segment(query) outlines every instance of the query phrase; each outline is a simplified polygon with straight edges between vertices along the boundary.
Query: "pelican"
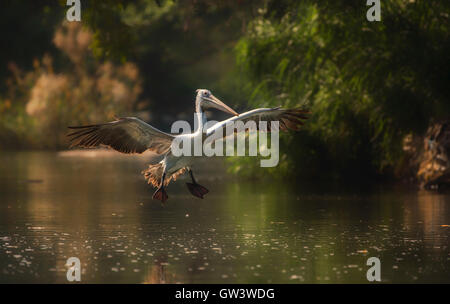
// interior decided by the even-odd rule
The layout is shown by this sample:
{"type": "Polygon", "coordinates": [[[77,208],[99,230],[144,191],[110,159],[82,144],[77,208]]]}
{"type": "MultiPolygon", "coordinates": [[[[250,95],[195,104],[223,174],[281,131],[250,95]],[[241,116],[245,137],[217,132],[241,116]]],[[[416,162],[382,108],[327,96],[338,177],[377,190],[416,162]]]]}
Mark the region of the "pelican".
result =
{"type": "Polygon", "coordinates": [[[293,109],[273,108],[260,108],[239,114],[216,97],[208,89],[198,89],[195,101],[196,123],[196,128],[193,133],[176,135],[164,132],[135,117],[129,117],[119,118],[114,121],[101,124],[68,127],[75,130],[68,134],[72,147],[91,148],[101,146],[106,146],[123,153],[141,153],[148,150],[164,156],[158,164],[150,164],[148,168],[142,172],[149,184],[158,189],[153,193],[153,199],[160,200],[163,204],[168,198],[165,188],[173,180],[188,171],[192,182],[186,184],[191,194],[202,199],[210,190],[197,183],[191,167],[198,157],[192,156],[175,156],[172,150],[172,143],[176,138],[194,140],[198,137],[203,138],[204,134],[209,135],[218,130],[225,127],[227,123],[239,121],[280,121],[279,129],[284,131],[289,130],[298,130],[299,126],[303,125],[302,120],[307,118],[308,111],[297,108],[293,109]],[[233,115],[231,118],[218,122],[205,130],[206,118],[203,111],[210,108],[214,108],[233,115]]]}

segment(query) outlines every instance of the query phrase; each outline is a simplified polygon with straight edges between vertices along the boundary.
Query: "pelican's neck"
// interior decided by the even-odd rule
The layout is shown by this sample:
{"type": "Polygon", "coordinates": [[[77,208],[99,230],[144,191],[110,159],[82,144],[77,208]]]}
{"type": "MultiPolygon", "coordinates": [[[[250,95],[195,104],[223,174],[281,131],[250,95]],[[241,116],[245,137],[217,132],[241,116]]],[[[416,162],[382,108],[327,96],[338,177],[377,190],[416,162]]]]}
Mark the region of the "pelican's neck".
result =
{"type": "Polygon", "coordinates": [[[202,132],[204,124],[206,123],[206,117],[202,110],[201,106],[201,102],[200,98],[196,97],[195,109],[194,133],[200,132],[202,132]]]}

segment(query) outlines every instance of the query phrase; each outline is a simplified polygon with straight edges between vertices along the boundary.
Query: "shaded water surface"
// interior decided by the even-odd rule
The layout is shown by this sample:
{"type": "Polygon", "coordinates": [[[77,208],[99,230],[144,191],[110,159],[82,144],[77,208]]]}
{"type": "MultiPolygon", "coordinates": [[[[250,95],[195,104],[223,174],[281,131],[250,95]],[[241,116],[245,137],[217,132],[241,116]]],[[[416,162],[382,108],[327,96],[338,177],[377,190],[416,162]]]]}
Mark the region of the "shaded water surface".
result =
{"type": "Polygon", "coordinates": [[[248,181],[240,182],[225,174],[221,160],[207,161],[196,173],[198,182],[211,190],[204,200],[197,199],[188,192],[183,178],[168,186],[169,199],[165,206],[151,199],[153,189],[145,183],[140,173],[151,156],[133,157],[104,152],[23,152],[0,154],[0,282],[66,283],[66,259],[77,256],[81,261],[82,282],[141,283],[345,283],[366,283],[367,259],[373,256],[381,259],[381,277],[383,282],[450,282],[450,252],[449,248],[450,222],[450,195],[418,191],[413,189],[330,190],[326,187],[308,187],[299,182],[288,185],[277,182],[248,181]]]}

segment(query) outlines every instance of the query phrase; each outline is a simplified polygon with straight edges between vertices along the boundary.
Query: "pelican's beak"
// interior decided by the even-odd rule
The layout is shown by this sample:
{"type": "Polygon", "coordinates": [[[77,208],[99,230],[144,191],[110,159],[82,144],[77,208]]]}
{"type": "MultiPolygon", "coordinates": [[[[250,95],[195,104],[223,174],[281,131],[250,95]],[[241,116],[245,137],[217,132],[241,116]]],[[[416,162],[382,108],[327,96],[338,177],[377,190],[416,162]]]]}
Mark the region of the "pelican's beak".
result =
{"type": "Polygon", "coordinates": [[[207,98],[204,98],[207,100],[211,102],[212,103],[211,106],[224,112],[229,113],[233,115],[238,116],[239,114],[224,103],[213,95],[211,95],[207,98]]]}

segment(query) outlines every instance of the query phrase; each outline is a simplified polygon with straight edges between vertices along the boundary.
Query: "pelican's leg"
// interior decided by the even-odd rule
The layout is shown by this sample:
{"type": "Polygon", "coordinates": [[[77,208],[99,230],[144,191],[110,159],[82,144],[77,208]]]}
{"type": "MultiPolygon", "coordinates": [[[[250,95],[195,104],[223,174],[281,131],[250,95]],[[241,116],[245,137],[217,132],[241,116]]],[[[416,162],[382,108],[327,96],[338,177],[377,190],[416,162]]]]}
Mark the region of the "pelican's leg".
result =
{"type": "Polygon", "coordinates": [[[188,168],[188,173],[189,171],[192,181],[192,183],[186,183],[187,186],[192,195],[193,195],[202,199],[203,199],[203,196],[207,194],[210,191],[197,183],[193,175],[192,169],[188,168]]]}
{"type": "Polygon", "coordinates": [[[164,180],[166,175],[165,171],[162,176],[160,185],[153,195],[153,199],[155,199],[160,200],[163,204],[168,198],[168,196],[164,188],[164,180]]]}

